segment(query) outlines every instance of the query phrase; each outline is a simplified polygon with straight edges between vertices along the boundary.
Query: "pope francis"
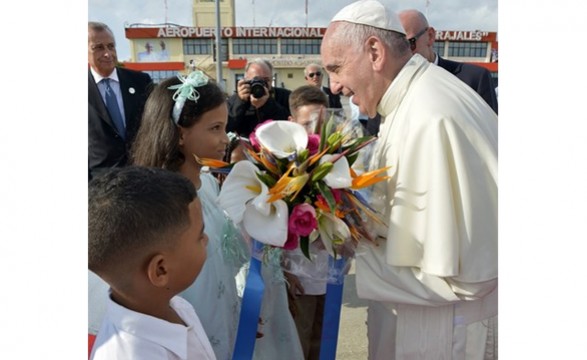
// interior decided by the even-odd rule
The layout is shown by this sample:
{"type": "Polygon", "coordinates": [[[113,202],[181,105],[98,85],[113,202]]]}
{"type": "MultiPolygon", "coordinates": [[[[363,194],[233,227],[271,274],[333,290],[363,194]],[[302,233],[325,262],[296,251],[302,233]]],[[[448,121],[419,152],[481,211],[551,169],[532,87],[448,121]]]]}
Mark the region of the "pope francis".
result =
{"type": "Polygon", "coordinates": [[[368,319],[369,359],[497,359],[498,218],[497,153],[498,133],[497,116],[479,95],[456,77],[417,54],[412,54],[397,15],[375,0],[362,0],[346,6],[334,16],[324,36],[321,49],[322,63],[329,75],[331,91],[353,97],[354,103],[371,118],[380,113],[381,127],[371,162],[371,168],[389,167],[389,179],[374,186],[370,195],[371,202],[383,217],[384,225],[372,225],[377,245],[364,245],[357,251],[356,266],[358,296],[369,300],[368,319]]]}

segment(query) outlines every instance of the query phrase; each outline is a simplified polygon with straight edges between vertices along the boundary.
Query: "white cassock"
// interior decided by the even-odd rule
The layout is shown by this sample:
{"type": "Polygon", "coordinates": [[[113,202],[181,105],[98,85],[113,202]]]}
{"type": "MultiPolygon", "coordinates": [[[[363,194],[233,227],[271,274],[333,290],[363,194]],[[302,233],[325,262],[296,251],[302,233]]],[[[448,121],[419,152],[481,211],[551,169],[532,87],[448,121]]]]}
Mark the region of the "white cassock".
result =
{"type": "Polygon", "coordinates": [[[368,330],[370,359],[497,359],[498,205],[497,164],[497,116],[479,95],[447,71],[430,63],[419,55],[414,55],[390,85],[379,104],[378,111],[383,119],[370,168],[392,167],[386,172],[390,179],[374,185],[371,195],[372,206],[382,213],[386,226],[376,226],[379,246],[362,245],[357,252],[356,267],[358,297],[369,299],[368,330]]]}

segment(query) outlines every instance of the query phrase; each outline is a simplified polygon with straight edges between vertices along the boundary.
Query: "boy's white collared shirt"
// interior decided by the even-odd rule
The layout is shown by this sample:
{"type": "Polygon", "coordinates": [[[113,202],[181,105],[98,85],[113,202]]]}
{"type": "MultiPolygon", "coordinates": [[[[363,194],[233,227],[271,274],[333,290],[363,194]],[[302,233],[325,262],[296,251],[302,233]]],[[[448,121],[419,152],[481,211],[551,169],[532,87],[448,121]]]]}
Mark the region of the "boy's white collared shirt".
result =
{"type": "Polygon", "coordinates": [[[174,324],[164,320],[130,310],[116,303],[109,296],[106,314],[93,347],[91,359],[186,359],[216,359],[210,343],[192,306],[186,300],[176,295],[170,301],[170,305],[188,326],[174,324]]]}

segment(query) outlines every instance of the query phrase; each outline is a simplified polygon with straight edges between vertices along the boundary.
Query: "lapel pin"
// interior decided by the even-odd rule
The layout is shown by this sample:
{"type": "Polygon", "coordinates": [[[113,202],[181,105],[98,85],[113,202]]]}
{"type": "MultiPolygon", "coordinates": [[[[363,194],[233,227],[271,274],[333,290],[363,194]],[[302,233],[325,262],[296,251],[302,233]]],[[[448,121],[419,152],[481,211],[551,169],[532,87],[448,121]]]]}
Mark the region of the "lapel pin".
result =
{"type": "Polygon", "coordinates": [[[135,92],[135,89],[132,87],[129,88],[129,93],[132,94],[136,93],[135,92]]]}

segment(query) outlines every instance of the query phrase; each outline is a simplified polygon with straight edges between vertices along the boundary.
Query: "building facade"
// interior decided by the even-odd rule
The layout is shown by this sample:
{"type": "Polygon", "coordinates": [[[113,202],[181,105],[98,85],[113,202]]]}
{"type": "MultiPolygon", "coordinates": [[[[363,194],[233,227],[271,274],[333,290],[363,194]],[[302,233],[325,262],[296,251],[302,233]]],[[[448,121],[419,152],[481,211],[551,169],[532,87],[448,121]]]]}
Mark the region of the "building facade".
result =
{"type": "MultiPolygon", "coordinates": [[[[326,29],[321,27],[235,27],[234,0],[220,0],[220,57],[222,73],[222,83],[226,92],[230,94],[235,90],[236,84],[244,74],[244,68],[248,60],[255,58],[265,58],[274,65],[274,85],[291,89],[305,84],[303,71],[306,65],[314,62],[320,63],[320,49],[321,41],[326,29]]],[[[184,26],[173,24],[158,25],[134,24],[125,27],[125,36],[130,41],[131,61],[123,63],[128,68],[148,72],[156,82],[177,74],[185,74],[196,69],[204,71],[212,78],[217,78],[216,4],[214,0],[193,0],[193,26],[184,26]]],[[[498,65],[497,60],[497,32],[473,31],[436,31],[435,51],[443,57],[452,60],[477,64],[491,70],[497,86],[498,65]]],[[[328,85],[325,76],[324,85],[328,85]]]]}

